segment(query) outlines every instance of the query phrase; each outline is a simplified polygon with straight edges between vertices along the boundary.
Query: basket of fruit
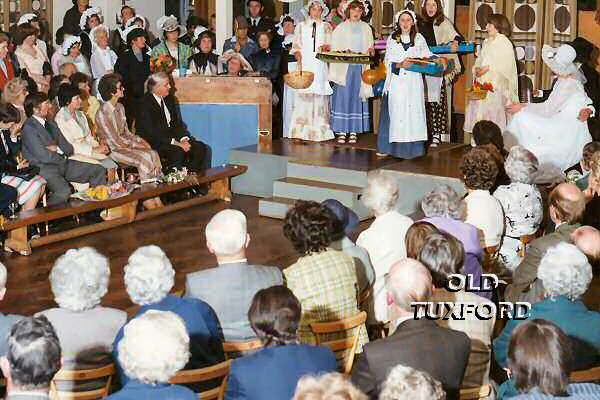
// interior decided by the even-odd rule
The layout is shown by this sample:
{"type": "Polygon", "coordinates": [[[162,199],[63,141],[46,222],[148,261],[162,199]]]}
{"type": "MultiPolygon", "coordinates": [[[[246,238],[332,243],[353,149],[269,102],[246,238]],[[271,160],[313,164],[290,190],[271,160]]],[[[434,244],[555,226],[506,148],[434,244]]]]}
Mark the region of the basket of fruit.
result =
{"type": "Polygon", "coordinates": [[[467,99],[470,101],[477,101],[485,99],[487,96],[488,92],[493,92],[494,90],[492,84],[488,82],[482,83],[475,81],[471,89],[467,90],[466,93],[467,99]]]}

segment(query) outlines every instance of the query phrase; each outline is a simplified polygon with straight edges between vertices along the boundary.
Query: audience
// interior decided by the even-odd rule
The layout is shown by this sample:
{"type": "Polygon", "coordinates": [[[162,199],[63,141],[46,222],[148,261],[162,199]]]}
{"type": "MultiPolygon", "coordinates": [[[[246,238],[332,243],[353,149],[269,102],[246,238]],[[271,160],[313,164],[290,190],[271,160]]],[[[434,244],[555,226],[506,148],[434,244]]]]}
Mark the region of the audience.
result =
{"type": "Polygon", "coordinates": [[[121,390],[109,396],[109,400],[162,400],[166,399],[175,400],[191,400],[198,399],[198,395],[189,389],[181,386],[168,384],[169,380],[188,363],[190,356],[189,346],[190,340],[184,321],[175,312],[150,310],[131,321],[124,328],[123,337],[118,346],[117,350],[119,355],[118,362],[129,379],[121,390]]]}
{"type": "Polygon", "coordinates": [[[15,78],[15,69],[16,69],[11,60],[9,48],[10,44],[9,39],[4,35],[0,35],[0,65],[4,65],[0,70],[0,91],[3,92],[7,82],[15,78]]]}
{"type": "Polygon", "coordinates": [[[192,48],[188,45],[179,41],[179,38],[185,35],[187,31],[185,27],[178,24],[177,18],[172,15],[170,16],[164,16],[158,19],[157,23],[157,27],[162,36],[159,44],[152,47],[151,58],[157,58],[164,55],[172,57],[175,62],[175,69],[178,73],[180,68],[187,70],[189,67],[189,60],[193,53],[192,48]]]}
{"type": "Polygon", "coordinates": [[[87,119],[90,130],[95,138],[96,136],[96,128],[95,123],[96,115],[100,107],[100,103],[97,97],[92,95],[91,86],[92,81],[90,77],[80,72],[77,72],[70,77],[70,83],[80,90],[80,98],[82,102],[81,106],[81,110],[85,115],[87,119]]]}
{"type": "Polygon", "coordinates": [[[449,399],[457,399],[469,357],[471,344],[467,334],[439,326],[434,321],[424,318],[414,319],[416,310],[410,305],[414,302],[427,302],[431,299],[433,283],[431,275],[421,263],[412,259],[404,259],[392,265],[386,277],[387,296],[392,308],[393,323],[397,326],[395,331],[387,337],[365,345],[363,355],[356,360],[351,377],[353,383],[373,400],[377,399],[390,370],[397,365],[408,366],[428,373],[435,379],[440,381],[449,399]]]}
{"type": "Polygon", "coordinates": [[[585,254],[593,268],[598,266],[600,259],[600,231],[595,228],[587,226],[582,226],[573,232],[570,237],[572,243],[579,248],[579,250],[585,254]]]}
{"type": "Polygon", "coordinates": [[[392,369],[383,385],[379,400],[398,400],[402,399],[421,400],[446,400],[446,395],[440,382],[434,379],[428,373],[403,365],[397,365],[392,369]]]}
{"type": "Polygon", "coordinates": [[[67,36],[62,45],[62,51],[63,57],[58,61],[59,69],[62,64],[68,63],[72,63],[76,68],[78,72],[81,72],[91,77],[91,70],[88,59],[81,53],[81,46],[82,42],[80,36],[67,36]]]}
{"type": "Polygon", "coordinates": [[[204,30],[194,36],[195,38],[193,46],[198,52],[192,56],[189,61],[189,68],[194,74],[209,76],[215,76],[224,72],[222,63],[218,55],[214,53],[213,48],[213,34],[209,31],[204,30]]]}
{"type": "Polygon", "coordinates": [[[246,253],[251,238],[247,231],[247,220],[242,212],[235,210],[224,210],[214,215],[207,225],[205,231],[207,247],[210,253],[215,255],[218,264],[216,268],[206,269],[186,275],[185,297],[201,299],[207,302],[215,310],[218,320],[222,335],[226,341],[245,340],[254,338],[255,334],[251,327],[247,317],[247,313],[254,296],[259,290],[284,283],[281,271],[277,268],[259,265],[248,264],[246,253]],[[224,292],[229,295],[223,297],[224,292]]]}
{"type": "Polygon", "coordinates": [[[132,19],[135,15],[135,12],[131,6],[127,5],[123,5],[120,10],[120,24],[112,33],[110,44],[111,49],[114,50],[117,56],[121,56],[128,48],[128,44],[126,40],[126,36],[125,32],[128,26],[127,25],[128,21],[132,19]]]}
{"type": "Polygon", "coordinates": [[[292,400],[368,400],[368,397],[359,390],[350,382],[346,376],[339,373],[330,373],[318,376],[305,375],[299,380],[292,400]]]}
{"type": "MultiPolygon", "coordinates": [[[[79,249],[71,249],[57,259],[50,274],[50,282],[55,301],[59,307],[45,310],[37,314],[45,316],[52,324],[60,341],[62,352],[62,366],[68,370],[99,368],[112,362],[111,353],[116,334],[128,318],[124,311],[100,306],[103,295],[107,293],[110,271],[108,259],[91,247],[83,247],[79,249]]],[[[71,389],[71,382],[65,382],[65,390],[71,389]]],[[[88,383],[76,385],[72,382],[72,386],[82,386],[88,383]]]]}
{"type": "MultiPolygon", "coordinates": [[[[23,319],[25,317],[18,315],[4,314],[0,313],[0,357],[5,356],[6,352],[6,345],[5,338],[7,338],[14,324],[23,319]]],[[[3,300],[6,294],[7,270],[4,264],[0,263],[0,301],[3,300]]]]}
{"type": "Polygon", "coordinates": [[[374,213],[375,218],[370,227],[361,233],[357,240],[357,244],[368,251],[375,272],[374,295],[370,301],[369,324],[388,321],[384,276],[392,264],[401,259],[406,257],[405,238],[407,230],[413,223],[412,219],[399,213],[396,209],[399,199],[399,189],[395,178],[388,172],[378,170],[367,173],[367,181],[362,200],[365,206],[374,213]]]}
{"type": "Polygon", "coordinates": [[[506,302],[527,301],[534,302],[539,300],[541,293],[535,290],[536,286],[532,285],[538,277],[538,267],[547,250],[560,242],[570,242],[570,235],[580,226],[585,210],[585,203],[583,193],[572,183],[562,183],[555,187],[548,199],[550,219],[555,223],[556,230],[533,241],[528,247],[524,258],[513,273],[513,283],[507,287],[505,294],[506,302]]]}
{"type": "Polygon", "coordinates": [[[596,152],[600,152],[600,142],[596,141],[588,143],[583,147],[582,156],[582,160],[579,166],[580,171],[583,176],[574,183],[583,191],[587,189],[589,184],[590,170],[590,162],[591,158],[596,152]]]}
{"type": "MultiPolygon", "coordinates": [[[[494,306],[491,302],[471,292],[467,292],[463,289],[457,292],[451,292],[445,289],[445,282],[454,274],[464,274],[469,277],[463,270],[464,250],[459,240],[445,232],[438,234],[434,234],[430,236],[420,252],[419,260],[429,271],[432,277],[433,287],[433,293],[430,301],[436,303],[450,302],[454,304],[473,304],[477,307],[485,305],[490,309],[494,306]]],[[[471,341],[471,350],[465,374],[462,383],[462,388],[475,388],[489,383],[489,377],[492,343],[492,336],[496,315],[492,314],[488,320],[480,320],[473,310],[469,312],[461,319],[451,317],[443,319],[448,310],[441,305],[434,307],[435,314],[441,318],[435,321],[441,326],[466,333],[471,341]]],[[[480,281],[476,279],[475,283],[479,285],[480,281]]]]}
{"type": "Polygon", "coordinates": [[[464,184],[468,193],[464,200],[467,207],[465,222],[474,226],[479,230],[480,243],[482,248],[491,248],[500,246],[502,236],[504,229],[504,220],[502,207],[499,201],[490,194],[490,190],[494,185],[498,171],[497,165],[493,158],[484,150],[477,148],[473,149],[462,158],[459,169],[464,184]]]}
{"type": "Polygon", "coordinates": [[[94,38],[92,37],[95,30],[100,27],[103,21],[102,12],[99,7],[91,7],[84,11],[81,16],[79,26],[81,30],[78,36],[81,38],[81,53],[88,62],[91,58],[93,47],[92,42],[94,38]]]}
{"type": "Polygon", "coordinates": [[[406,234],[405,241],[407,252],[407,258],[418,259],[419,254],[425,243],[431,235],[440,233],[437,227],[429,222],[423,221],[418,221],[411,225],[406,234]]]}
{"type": "Polygon", "coordinates": [[[259,50],[252,56],[252,61],[253,69],[262,76],[266,77],[273,83],[273,92],[276,87],[277,79],[279,75],[280,53],[271,49],[271,35],[267,32],[260,32],[255,36],[259,46],[259,50]]]}
{"type": "Polygon", "coordinates": [[[64,76],[65,78],[70,79],[71,76],[77,72],[77,67],[71,62],[64,62],[66,63],[60,65],[58,69],[60,75],[64,76]]]}
{"type": "Polygon", "coordinates": [[[591,158],[589,163],[590,167],[590,172],[588,188],[584,192],[586,200],[585,212],[583,218],[583,224],[591,226],[597,229],[600,229],[600,151],[594,153],[591,158]]]}
{"type": "Polygon", "coordinates": [[[221,57],[227,69],[226,75],[236,77],[242,76],[246,76],[249,72],[253,72],[253,69],[251,65],[248,61],[241,53],[237,53],[232,50],[228,50],[221,57]]]}
{"type": "Polygon", "coordinates": [[[49,394],[50,384],[54,376],[61,367],[61,347],[58,338],[52,325],[44,316],[39,317],[27,317],[16,323],[12,328],[6,340],[6,355],[0,358],[0,366],[3,374],[6,379],[6,400],[26,400],[30,399],[49,400],[49,394]]]}
{"type": "Polygon", "coordinates": [[[19,123],[14,126],[13,130],[16,132],[21,132],[27,117],[24,107],[24,103],[27,96],[29,94],[27,82],[23,79],[19,78],[14,78],[7,83],[2,93],[2,99],[4,102],[12,104],[19,112],[21,116],[19,123]]]}
{"type": "Polygon", "coordinates": [[[73,7],[67,10],[63,18],[63,25],[64,29],[70,32],[79,33],[80,29],[80,22],[83,12],[89,8],[89,0],[73,0],[73,7]]]}
{"type": "Polygon", "coordinates": [[[103,26],[99,26],[94,30],[92,39],[94,43],[93,50],[90,61],[91,65],[92,77],[97,80],[101,79],[105,75],[114,72],[114,67],[117,60],[117,54],[108,46],[109,42],[109,33],[107,28],[103,26]]]}
{"type": "Polygon", "coordinates": [[[38,90],[47,93],[49,88],[49,84],[51,72],[51,68],[46,68],[45,65],[49,65],[49,61],[46,54],[40,48],[37,44],[37,30],[28,22],[17,27],[14,43],[17,47],[14,53],[17,57],[20,68],[26,70],[28,75],[36,84],[38,90]]]}
{"type": "MultiPolygon", "coordinates": [[[[332,215],[328,208],[313,201],[299,201],[286,213],[283,230],[284,235],[290,242],[300,257],[296,262],[284,270],[286,284],[301,303],[303,312],[299,332],[300,342],[304,344],[316,344],[316,339],[310,327],[312,322],[327,322],[339,320],[359,314],[358,303],[358,282],[353,257],[330,248],[332,231],[332,215]]],[[[330,341],[356,334],[359,328],[348,331],[322,335],[323,341],[330,341]]],[[[357,349],[358,353],[362,352],[362,347],[368,340],[365,329],[360,329],[361,334],[357,349]]]]}
{"type": "Polygon", "coordinates": [[[243,398],[249,400],[271,400],[292,399],[296,385],[302,375],[335,372],[337,367],[335,355],[327,347],[316,347],[304,344],[298,344],[302,312],[301,302],[294,296],[291,290],[283,286],[274,286],[257,292],[248,311],[248,319],[252,328],[265,347],[254,354],[234,360],[231,365],[231,370],[227,384],[226,400],[231,400],[243,398]]]}
{"type": "Polygon", "coordinates": [[[252,40],[258,41],[258,34],[261,32],[267,32],[271,34],[275,34],[275,25],[272,19],[263,15],[264,9],[264,0],[247,0],[246,4],[247,6],[249,18],[246,19],[249,26],[248,35],[252,40]]]}
{"type": "Polygon", "coordinates": [[[255,41],[248,37],[248,33],[249,25],[245,17],[241,16],[235,17],[235,25],[236,29],[235,34],[224,42],[223,47],[222,54],[225,54],[228,50],[232,50],[237,53],[241,53],[246,60],[251,60],[252,57],[259,49],[255,41]]]}

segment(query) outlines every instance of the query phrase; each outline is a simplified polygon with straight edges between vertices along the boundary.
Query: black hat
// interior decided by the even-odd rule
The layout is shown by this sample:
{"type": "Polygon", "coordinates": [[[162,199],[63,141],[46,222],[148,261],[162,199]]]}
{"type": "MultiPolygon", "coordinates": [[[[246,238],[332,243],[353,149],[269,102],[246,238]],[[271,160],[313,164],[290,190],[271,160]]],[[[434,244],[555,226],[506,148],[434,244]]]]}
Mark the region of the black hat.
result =
{"type": "Polygon", "coordinates": [[[576,37],[570,45],[576,50],[576,57],[575,61],[583,63],[590,59],[591,54],[594,50],[594,44],[585,39],[581,37],[576,37]]]}
{"type": "Polygon", "coordinates": [[[334,216],[333,227],[333,236],[338,236],[343,233],[347,236],[350,236],[356,229],[360,221],[356,213],[337,200],[333,199],[328,199],[320,203],[330,210],[334,216]]]}

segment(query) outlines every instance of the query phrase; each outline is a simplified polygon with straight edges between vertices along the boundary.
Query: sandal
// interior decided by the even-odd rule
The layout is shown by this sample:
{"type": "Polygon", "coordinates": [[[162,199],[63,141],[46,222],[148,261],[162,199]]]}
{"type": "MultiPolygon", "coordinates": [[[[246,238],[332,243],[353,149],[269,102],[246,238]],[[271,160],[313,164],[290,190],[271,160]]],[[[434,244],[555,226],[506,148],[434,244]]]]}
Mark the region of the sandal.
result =
{"type": "Polygon", "coordinates": [[[349,138],[348,143],[353,144],[357,143],[357,135],[355,134],[350,134],[349,138]]]}
{"type": "Polygon", "coordinates": [[[389,154],[377,152],[376,155],[378,157],[387,157],[388,155],[389,154]]]}
{"type": "Polygon", "coordinates": [[[345,144],[346,142],[346,135],[344,134],[340,134],[338,137],[337,142],[340,144],[345,144]]]}

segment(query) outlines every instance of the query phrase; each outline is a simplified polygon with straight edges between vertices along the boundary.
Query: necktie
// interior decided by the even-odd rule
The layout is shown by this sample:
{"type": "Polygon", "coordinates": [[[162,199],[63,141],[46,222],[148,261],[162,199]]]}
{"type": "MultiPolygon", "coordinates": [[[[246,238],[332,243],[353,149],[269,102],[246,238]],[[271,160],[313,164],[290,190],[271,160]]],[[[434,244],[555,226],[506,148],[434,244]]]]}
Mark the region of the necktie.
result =
{"type": "Polygon", "coordinates": [[[257,21],[255,20],[253,20],[253,27],[256,27],[257,25],[257,21]]]}
{"type": "Polygon", "coordinates": [[[166,115],[165,107],[165,103],[163,98],[161,98],[161,110],[166,123],[169,128],[170,125],[166,115]]]}

